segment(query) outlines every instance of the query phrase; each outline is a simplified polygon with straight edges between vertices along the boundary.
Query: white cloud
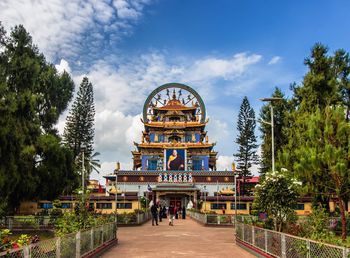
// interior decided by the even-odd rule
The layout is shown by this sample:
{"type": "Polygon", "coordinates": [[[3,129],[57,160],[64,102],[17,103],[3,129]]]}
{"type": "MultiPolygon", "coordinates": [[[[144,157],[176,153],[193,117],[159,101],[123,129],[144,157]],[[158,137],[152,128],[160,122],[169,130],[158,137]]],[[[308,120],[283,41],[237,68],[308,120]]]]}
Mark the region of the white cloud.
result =
{"type": "Polygon", "coordinates": [[[131,17],[134,22],[141,16],[143,7],[150,2],[142,0],[116,1],[112,5],[109,0],[63,0],[35,1],[19,0],[15,1],[9,0],[2,0],[0,3],[0,16],[2,21],[7,29],[19,24],[23,24],[33,37],[34,41],[51,61],[56,57],[78,57],[80,52],[89,53],[86,49],[95,49],[105,44],[103,35],[108,32],[113,35],[112,39],[118,40],[118,35],[125,35],[131,27],[131,17]]]}
{"type": "Polygon", "coordinates": [[[272,57],[270,61],[269,60],[268,65],[272,65],[277,63],[280,62],[281,58],[280,56],[276,56],[272,57]]]}
{"type": "Polygon", "coordinates": [[[68,73],[72,72],[71,71],[71,69],[68,62],[66,60],[62,59],[61,58],[60,64],[56,65],[55,66],[57,70],[59,73],[63,73],[65,71],[68,73]]]}
{"type": "Polygon", "coordinates": [[[222,156],[218,156],[217,163],[217,170],[220,171],[228,170],[231,171],[232,169],[232,164],[234,161],[234,157],[232,156],[228,156],[220,155],[222,156]]]}
{"type": "Polygon", "coordinates": [[[242,75],[246,70],[249,66],[257,63],[262,59],[261,55],[253,54],[250,55],[246,53],[239,53],[228,59],[213,58],[213,57],[200,60],[197,61],[192,65],[188,71],[187,78],[193,81],[216,78],[217,77],[221,77],[226,80],[238,77],[242,75]]]}

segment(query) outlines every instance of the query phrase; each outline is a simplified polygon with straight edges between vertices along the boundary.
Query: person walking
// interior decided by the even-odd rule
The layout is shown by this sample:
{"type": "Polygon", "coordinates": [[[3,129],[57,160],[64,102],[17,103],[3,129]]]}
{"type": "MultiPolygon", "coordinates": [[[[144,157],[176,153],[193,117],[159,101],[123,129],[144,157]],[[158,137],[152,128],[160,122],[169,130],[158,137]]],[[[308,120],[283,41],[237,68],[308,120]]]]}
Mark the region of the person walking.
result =
{"type": "Polygon", "coordinates": [[[177,206],[174,207],[175,219],[178,219],[178,210],[177,206]]]}
{"type": "Polygon", "coordinates": [[[154,221],[158,227],[158,213],[157,206],[158,205],[154,204],[151,206],[152,222],[152,226],[154,226],[154,221]]]}
{"type": "Polygon", "coordinates": [[[159,218],[159,222],[162,222],[163,213],[163,209],[161,204],[160,204],[158,209],[159,211],[158,210],[159,218]]]}
{"type": "Polygon", "coordinates": [[[167,216],[167,209],[165,205],[163,208],[162,214],[164,219],[165,218],[166,220],[167,216]]]}
{"type": "Polygon", "coordinates": [[[175,207],[171,204],[168,211],[169,219],[169,226],[173,226],[174,219],[175,215],[175,207]]]}
{"type": "Polygon", "coordinates": [[[185,206],[183,206],[182,211],[182,219],[186,219],[186,210],[185,206]]]}

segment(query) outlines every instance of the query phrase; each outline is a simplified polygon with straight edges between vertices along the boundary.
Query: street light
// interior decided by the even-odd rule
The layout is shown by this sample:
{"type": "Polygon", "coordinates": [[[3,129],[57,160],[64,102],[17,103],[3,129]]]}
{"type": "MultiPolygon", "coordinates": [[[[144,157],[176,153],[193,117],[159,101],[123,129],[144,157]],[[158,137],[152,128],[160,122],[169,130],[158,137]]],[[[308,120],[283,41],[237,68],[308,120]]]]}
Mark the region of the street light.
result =
{"type": "Polygon", "coordinates": [[[206,213],[206,185],[204,185],[204,210],[206,213]]]}
{"type": "Polygon", "coordinates": [[[140,185],[138,185],[138,210],[140,210],[140,185]]]}
{"type": "Polygon", "coordinates": [[[274,122],[273,107],[272,103],[276,101],[282,100],[284,98],[273,97],[269,97],[271,98],[262,98],[259,100],[266,102],[270,102],[271,121],[270,123],[265,121],[261,120],[261,122],[271,125],[271,141],[272,147],[271,145],[272,153],[272,172],[276,171],[275,170],[275,165],[274,148],[274,122]]]}
{"type": "Polygon", "coordinates": [[[80,150],[82,154],[82,201],[85,208],[85,201],[84,203],[85,199],[85,168],[84,159],[85,159],[84,155],[86,148],[86,147],[83,143],[80,147],[80,150]]]}
{"type": "Polygon", "coordinates": [[[116,188],[115,197],[115,222],[117,228],[117,199],[118,201],[117,197],[118,191],[117,185],[118,179],[118,172],[120,169],[120,164],[118,161],[116,164],[116,170],[115,168],[114,173],[116,178],[115,183],[115,190],[116,188]]]}
{"type": "Polygon", "coordinates": [[[234,174],[234,192],[235,194],[234,198],[235,206],[235,217],[234,224],[236,228],[237,216],[237,189],[236,185],[237,181],[236,182],[237,178],[236,173],[235,174],[236,168],[234,161],[232,164],[232,171],[234,174]]]}

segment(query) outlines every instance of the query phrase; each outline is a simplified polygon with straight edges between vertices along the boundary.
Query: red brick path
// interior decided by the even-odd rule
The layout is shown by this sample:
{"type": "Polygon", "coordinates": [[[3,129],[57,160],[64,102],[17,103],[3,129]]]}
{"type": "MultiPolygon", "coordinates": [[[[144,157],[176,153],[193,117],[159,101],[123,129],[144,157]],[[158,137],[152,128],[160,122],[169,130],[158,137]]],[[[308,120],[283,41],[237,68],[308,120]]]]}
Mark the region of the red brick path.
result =
{"type": "Polygon", "coordinates": [[[168,226],[168,221],[163,219],[158,226],[152,226],[150,222],[138,227],[120,227],[118,230],[118,244],[102,255],[103,258],[119,257],[132,258],[146,258],[150,257],[154,258],[158,257],[163,258],[174,257],[178,258],[187,257],[229,258],[230,257],[245,258],[256,257],[237,246],[234,242],[233,228],[227,228],[205,227],[189,218],[185,220],[174,220],[174,227],[168,226]]]}

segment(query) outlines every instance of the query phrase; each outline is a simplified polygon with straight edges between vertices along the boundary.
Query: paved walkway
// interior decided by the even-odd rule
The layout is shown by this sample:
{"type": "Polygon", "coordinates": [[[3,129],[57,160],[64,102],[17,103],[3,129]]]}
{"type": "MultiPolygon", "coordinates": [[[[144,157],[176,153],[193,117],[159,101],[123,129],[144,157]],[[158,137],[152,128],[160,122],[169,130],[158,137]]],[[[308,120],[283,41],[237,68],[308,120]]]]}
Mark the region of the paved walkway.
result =
{"type": "Polygon", "coordinates": [[[208,257],[212,258],[216,257],[221,258],[235,257],[240,258],[249,258],[254,256],[237,246],[234,242],[233,228],[227,228],[205,227],[193,220],[189,218],[185,220],[174,220],[174,226],[169,226],[166,219],[159,223],[159,226],[152,226],[150,222],[138,227],[120,227],[118,230],[118,244],[107,252],[103,254],[102,258],[120,257],[135,258],[158,257],[163,258],[178,257],[208,257]]]}

